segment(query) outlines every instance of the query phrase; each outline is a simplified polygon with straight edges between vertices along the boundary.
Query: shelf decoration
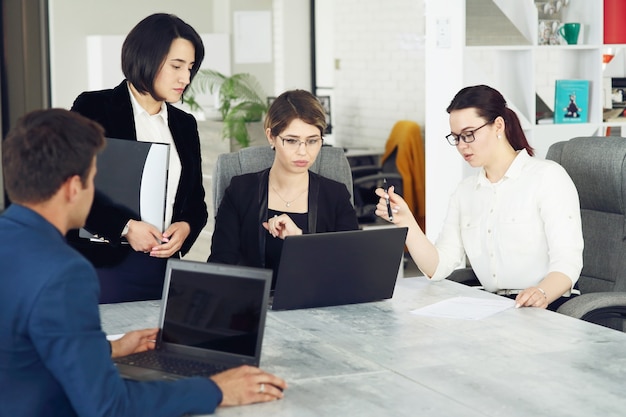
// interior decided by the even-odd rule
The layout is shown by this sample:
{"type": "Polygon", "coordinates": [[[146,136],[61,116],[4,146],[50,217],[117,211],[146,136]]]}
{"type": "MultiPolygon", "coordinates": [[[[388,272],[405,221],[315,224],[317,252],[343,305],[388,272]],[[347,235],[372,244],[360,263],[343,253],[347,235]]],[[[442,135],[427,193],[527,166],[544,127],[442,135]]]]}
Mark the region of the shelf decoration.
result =
{"type": "Polygon", "coordinates": [[[615,48],[611,47],[607,47],[609,48],[604,48],[602,54],[602,67],[603,71],[605,70],[608,64],[612,61],[615,56],[615,48]]]}
{"type": "Polygon", "coordinates": [[[555,80],[555,96],[554,119],[555,123],[587,123],[589,115],[589,94],[590,80],[555,80]]]}
{"type": "Polygon", "coordinates": [[[562,44],[562,37],[559,30],[562,25],[562,15],[563,9],[569,5],[569,0],[552,0],[548,1],[535,1],[535,5],[538,13],[538,45],[558,45],[562,44]]]}

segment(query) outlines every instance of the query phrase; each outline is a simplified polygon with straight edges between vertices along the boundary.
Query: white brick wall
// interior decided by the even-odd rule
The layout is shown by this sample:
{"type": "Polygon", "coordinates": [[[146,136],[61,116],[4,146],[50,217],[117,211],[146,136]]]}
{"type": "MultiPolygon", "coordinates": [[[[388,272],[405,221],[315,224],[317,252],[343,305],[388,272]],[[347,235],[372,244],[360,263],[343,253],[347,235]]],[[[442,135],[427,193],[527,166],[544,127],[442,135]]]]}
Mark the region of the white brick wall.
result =
{"type": "Polygon", "coordinates": [[[335,38],[335,58],[339,60],[339,69],[335,71],[334,102],[334,135],[337,145],[347,147],[383,147],[393,125],[397,120],[406,119],[413,120],[423,126],[425,118],[424,77],[424,0],[342,0],[336,2],[334,26],[335,38]]]}

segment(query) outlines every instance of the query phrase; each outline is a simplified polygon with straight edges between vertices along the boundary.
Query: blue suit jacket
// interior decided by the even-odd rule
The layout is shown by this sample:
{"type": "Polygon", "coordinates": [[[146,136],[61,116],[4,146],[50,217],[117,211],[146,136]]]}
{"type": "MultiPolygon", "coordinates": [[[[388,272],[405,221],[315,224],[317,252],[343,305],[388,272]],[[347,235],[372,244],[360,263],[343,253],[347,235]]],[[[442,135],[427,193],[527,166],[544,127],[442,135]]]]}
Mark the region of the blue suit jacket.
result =
{"type": "Polygon", "coordinates": [[[0,301],[0,416],[177,416],[187,413],[211,413],[222,399],[221,391],[210,379],[194,378],[173,382],[135,382],[121,379],[110,357],[110,346],[101,328],[98,306],[99,289],[95,271],[88,261],[67,245],[60,232],[36,212],[14,203],[0,217],[0,234],[4,242],[0,247],[0,264],[2,268],[0,301]]]}

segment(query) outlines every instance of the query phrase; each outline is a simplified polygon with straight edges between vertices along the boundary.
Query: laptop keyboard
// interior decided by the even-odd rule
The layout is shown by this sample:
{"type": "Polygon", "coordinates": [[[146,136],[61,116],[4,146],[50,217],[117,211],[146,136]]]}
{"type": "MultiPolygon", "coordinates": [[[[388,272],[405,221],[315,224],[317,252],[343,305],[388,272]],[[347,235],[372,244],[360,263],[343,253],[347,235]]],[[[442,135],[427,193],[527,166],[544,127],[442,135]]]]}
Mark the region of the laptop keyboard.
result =
{"type": "Polygon", "coordinates": [[[230,368],[225,365],[209,364],[202,362],[180,358],[168,355],[156,350],[152,350],[119,358],[115,358],[115,362],[117,363],[147,368],[178,375],[185,376],[201,376],[208,377],[230,368]]]}

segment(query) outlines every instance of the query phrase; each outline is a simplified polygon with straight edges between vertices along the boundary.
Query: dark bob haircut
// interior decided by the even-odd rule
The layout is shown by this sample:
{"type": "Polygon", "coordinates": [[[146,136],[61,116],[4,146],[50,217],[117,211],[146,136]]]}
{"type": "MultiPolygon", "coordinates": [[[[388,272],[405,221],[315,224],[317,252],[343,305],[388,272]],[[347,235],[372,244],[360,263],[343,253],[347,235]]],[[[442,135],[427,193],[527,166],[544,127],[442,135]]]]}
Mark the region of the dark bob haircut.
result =
{"type": "Polygon", "coordinates": [[[156,100],[161,101],[154,91],[154,81],[167,56],[173,41],[180,38],[185,39],[192,43],[195,51],[195,62],[191,71],[190,82],[195,77],[203,60],[205,51],[202,41],[198,33],[189,25],[175,15],[162,13],[157,13],[149,16],[140,21],[130,32],[123,43],[121,59],[123,75],[142,94],[148,93],[156,100]]]}

